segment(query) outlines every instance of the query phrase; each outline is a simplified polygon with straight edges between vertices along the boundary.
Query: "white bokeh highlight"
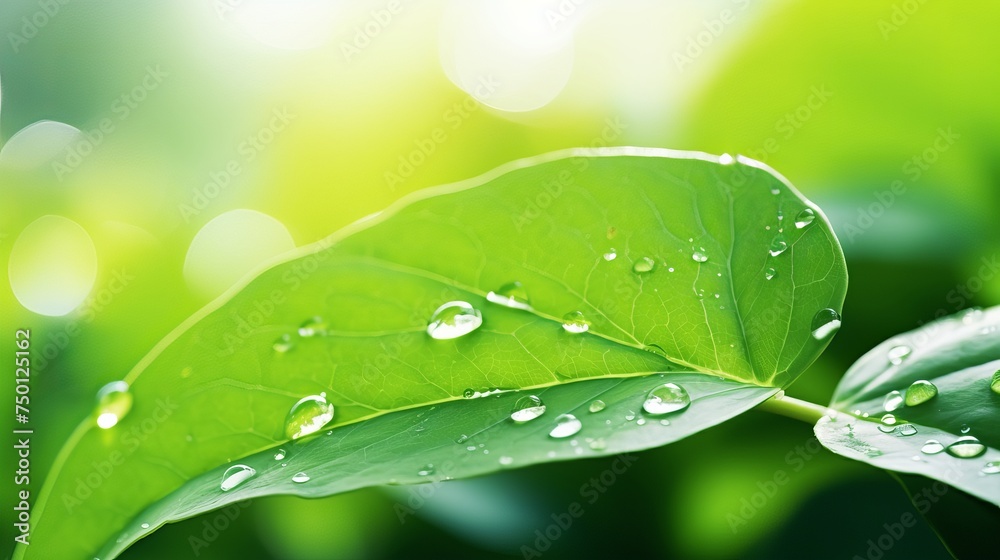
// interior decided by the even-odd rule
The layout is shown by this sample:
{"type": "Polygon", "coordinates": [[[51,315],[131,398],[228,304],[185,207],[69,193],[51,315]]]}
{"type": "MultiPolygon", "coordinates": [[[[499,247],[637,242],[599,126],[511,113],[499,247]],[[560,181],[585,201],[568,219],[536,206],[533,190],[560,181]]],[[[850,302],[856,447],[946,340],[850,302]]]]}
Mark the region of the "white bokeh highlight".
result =
{"type": "Polygon", "coordinates": [[[97,254],[93,241],[85,229],[75,222],[62,216],[47,215],[39,218],[27,226],[20,234],[12,246],[8,264],[8,276],[12,292],[21,305],[35,313],[48,316],[64,316],[82,304],[94,286],[97,273],[97,254]]]}
{"type": "Polygon", "coordinates": [[[0,165],[10,168],[25,170],[37,168],[63,156],[72,144],[84,138],[83,134],[79,129],[64,123],[47,120],[42,120],[29,125],[15,133],[0,149],[0,165]]]}
{"type": "Polygon", "coordinates": [[[276,49],[297,51],[313,49],[327,44],[338,30],[337,21],[342,9],[341,2],[332,0],[245,0],[227,10],[219,11],[224,20],[231,21],[245,34],[260,43],[276,49]]]}

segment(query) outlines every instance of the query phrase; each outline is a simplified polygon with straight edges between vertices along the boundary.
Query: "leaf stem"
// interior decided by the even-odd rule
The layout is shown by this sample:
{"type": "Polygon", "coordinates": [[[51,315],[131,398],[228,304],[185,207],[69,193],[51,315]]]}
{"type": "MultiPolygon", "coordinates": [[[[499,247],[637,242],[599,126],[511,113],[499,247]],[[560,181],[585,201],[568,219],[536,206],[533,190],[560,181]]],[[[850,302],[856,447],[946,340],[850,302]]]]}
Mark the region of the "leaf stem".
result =
{"type": "Polygon", "coordinates": [[[772,397],[759,405],[758,409],[777,414],[815,425],[823,416],[830,414],[830,409],[810,402],[786,396],[782,390],[772,397]]]}

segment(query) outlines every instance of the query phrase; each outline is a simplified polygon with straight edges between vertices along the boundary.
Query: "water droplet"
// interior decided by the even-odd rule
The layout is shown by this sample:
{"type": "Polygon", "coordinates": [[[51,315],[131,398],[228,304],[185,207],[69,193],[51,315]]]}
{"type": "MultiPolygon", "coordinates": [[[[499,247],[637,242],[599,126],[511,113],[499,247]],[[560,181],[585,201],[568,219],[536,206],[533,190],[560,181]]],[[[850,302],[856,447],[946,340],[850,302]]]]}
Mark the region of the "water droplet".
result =
{"type": "Polygon", "coordinates": [[[645,273],[653,271],[655,267],[655,263],[652,258],[647,257],[643,257],[638,260],[634,262],[632,268],[633,272],[638,273],[645,273]]]}
{"type": "Polygon", "coordinates": [[[817,340],[823,340],[827,338],[837,331],[841,325],[841,317],[838,312],[829,308],[819,310],[813,318],[811,327],[813,337],[817,340]]]}
{"type": "Polygon", "coordinates": [[[775,237],[771,244],[769,248],[769,254],[773,257],[778,256],[785,252],[788,248],[788,244],[780,234],[779,236],[775,237]]]}
{"type": "Polygon", "coordinates": [[[518,423],[522,423],[527,422],[539,417],[546,411],[546,407],[539,397],[533,395],[529,395],[520,398],[517,400],[510,416],[512,420],[518,423]]]}
{"type": "Polygon", "coordinates": [[[895,390],[888,393],[883,400],[883,409],[887,412],[891,412],[896,410],[901,407],[904,401],[902,394],[898,391],[895,390]]]}
{"type": "Polygon", "coordinates": [[[776,275],[776,270],[772,267],[771,267],[765,270],[765,280],[769,280],[773,279],[776,275]]]}
{"type": "Polygon", "coordinates": [[[221,490],[225,492],[233,489],[252,477],[256,474],[255,469],[245,465],[240,464],[229,467],[224,473],[223,478],[220,486],[221,490]]]}
{"type": "Polygon", "coordinates": [[[814,211],[809,208],[805,208],[796,216],[795,223],[795,227],[798,229],[802,229],[812,224],[816,216],[814,211]]]}
{"type": "Polygon", "coordinates": [[[637,425],[641,426],[646,424],[646,420],[643,418],[639,418],[636,422],[637,425]]]}
{"type": "Polygon", "coordinates": [[[327,323],[320,316],[314,316],[302,323],[298,329],[299,336],[306,337],[320,336],[325,335],[328,327],[327,323]]]}
{"type": "Polygon", "coordinates": [[[770,191],[772,195],[776,195],[780,194],[780,189],[777,187],[772,187],[770,190],[770,191]]]}
{"type": "Polygon", "coordinates": [[[603,254],[603,256],[604,260],[609,262],[615,260],[617,256],[617,252],[614,248],[610,248],[607,252],[603,254]]]}
{"type": "Polygon", "coordinates": [[[723,153],[719,158],[719,163],[726,166],[731,165],[735,162],[735,158],[731,155],[727,153],[723,153]]]}
{"type": "Polygon", "coordinates": [[[109,429],[117,424],[120,420],[126,416],[131,409],[133,402],[133,396],[129,390],[129,385],[123,381],[114,381],[103,386],[97,393],[96,398],[97,402],[96,409],[96,424],[103,429],[109,429]]]}
{"type": "Polygon", "coordinates": [[[310,481],[310,476],[303,472],[299,472],[291,477],[292,482],[297,483],[304,483],[310,481]]]}
{"type": "Polygon", "coordinates": [[[606,408],[605,402],[599,399],[594,401],[590,404],[588,409],[592,413],[596,413],[602,411],[606,408]]]}
{"type": "Polygon", "coordinates": [[[333,419],[335,410],[334,404],[328,403],[324,395],[311,395],[301,399],[292,406],[285,420],[285,434],[287,438],[295,440],[318,431],[333,419]]]}
{"type": "Polygon", "coordinates": [[[945,448],[948,454],[958,458],[973,458],[978,457],[986,452],[986,446],[973,436],[962,436],[945,448]]]}
{"type": "Polygon", "coordinates": [[[992,462],[987,462],[981,471],[984,474],[996,474],[1000,473],[1000,461],[990,461],[992,462]]]}
{"type": "Polygon", "coordinates": [[[911,424],[904,424],[900,426],[899,425],[898,434],[904,436],[909,436],[916,435],[917,431],[916,427],[911,424]]]}
{"type": "Polygon", "coordinates": [[[669,426],[670,424],[669,420],[663,419],[659,421],[662,426],[669,426]]]}
{"type": "Polygon", "coordinates": [[[418,476],[428,476],[435,473],[435,468],[433,464],[428,463],[421,468],[417,472],[418,476]]]}
{"type": "Polygon", "coordinates": [[[571,414],[563,414],[556,418],[556,426],[550,431],[549,436],[553,438],[564,438],[572,436],[578,433],[582,427],[582,422],[573,415],[571,414]]]}
{"type": "Polygon", "coordinates": [[[703,251],[694,251],[692,255],[692,259],[697,262],[702,263],[707,262],[708,257],[703,251]]]}
{"type": "Polygon", "coordinates": [[[960,432],[963,434],[967,434],[971,431],[971,427],[970,426],[966,424],[962,424],[960,428],[960,432]]]}
{"type": "Polygon", "coordinates": [[[896,431],[896,419],[894,415],[890,414],[885,414],[881,419],[881,423],[877,428],[884,433],[891,433],[896,431]]]}
{"type": "Polygon", "coordinates": [[[636,414],[631,410],[626,413],[625,417],[624,417],[626,421],[630,422],[636,419],[636,414]]]}
{"type": "Polygon", "coordinates": [[[907,406],[916,406],[924,403],[935,397],[938,393],[937,387],[931,382],[924,380],[917,380],[906,389],[905,402],[907,406]]]}
{"type": "Polygon", "coordinates": [[[502,465],[511,465],[513,462],[513,458],[509,456],[501,456],[499,459],[499,463],[502,465]]]}
{"type": "Polygon", "coordinates": [[[995,393],[1000,394],[1000,370],[997,370],[992,376],[990,384],[991,390],[995,393]]]}
{"type": "Polygon", "coordinates": [[[687,408],[691,403],[690,397],[685,389],[679,385],[672,383],[667,383],[651,390],[643,403],[643,408],[647,414],[658,415],[681,411],[687,408]]]}
{"type": "Polygon", "coordinates": [[[427,332],[433,339],[444,340],[457,338],[472,332],[482,324],[482,314],[470,304],[463,301],[451,301],[440,306],[433,314],[427,328],[427,332]]]}
{"type": "Polygon", "coordinates": [[[283,460],[286,456],[286,451],[283,449],[279,449],[274,455],[274,459],[275,461],[279,461],[283,460]]]}
{"type": "Polygon", "coordinates": [[[593,450],[597,450],[598,451],[606,449],[606,441],[602,438],[595,438],[588,443],[589,447],[593,450]]]}
{"type": "Polygon", "coordinates": [[[487,295],[487,300],[493,303],[516,309],[528,310],[532,309],[527,291],[520,282],[515,281],[502,286],[495,291],[490,291],[487,295]]]}
{"type": "Polygon", "coordinates": [[[284,334],[273,343],[272,347],[274,351],[283,354],[288,352],[295,348],[295,344],[291,336],[287,334],[284,334]]]}
{"type": "Polygon", "coordinates": [[[462,434],[455,440],[457,444],[462,444],[469,440],[469,436],[465,434],[462,434]]]}
{"type": "Polygon", "coordinates": [[[150,528],[150,524],[148,523],[143,523],[139,526],[143,529],[148,529],[150,528]]]}
{"type": "Polygon", "coordinates": [[[945,450],[945,446],[938,441],[933,439],[931,439],[926,441],[924,445],[921,448],[921,452],[925,454],[932,455],[937,454],[945,450]]]}
{"type": "Polygon", "coordinates": [[[562,325],[563,329],[567,332],[575,334],[586,333],[589,329],[591,324],[590,322],[581,311],[574,311],[564,315],[562,325]]]}

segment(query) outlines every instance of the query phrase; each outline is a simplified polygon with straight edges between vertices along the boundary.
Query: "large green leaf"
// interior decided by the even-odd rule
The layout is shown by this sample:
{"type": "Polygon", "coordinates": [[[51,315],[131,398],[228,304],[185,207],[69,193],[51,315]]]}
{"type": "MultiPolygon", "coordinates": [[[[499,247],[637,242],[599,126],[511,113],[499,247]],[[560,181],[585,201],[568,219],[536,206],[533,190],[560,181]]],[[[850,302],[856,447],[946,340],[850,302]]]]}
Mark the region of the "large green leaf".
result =
{"type": "MultiPolygon", "coordinates": [[[[244,456],[254,463],[287,441],[283,421],[292,404],[304,396],[323,393],[337,407],[334,434],[296,445],[319,493],[396,481],[418,481],[416,464],[439,458],[433,447],[450,440],[449,453],[461,450],[459,426],[491,426],[499,413],[486,402],[509,410],[508,398],[464,401],[463,395],[495,389],[551,389],[553,407],[532,429],[503,422],[491,428],[491,460],[458,462],[450,476],[466,476],[503,468],[493,457],[516,457],[514,465],[566,457],[545,436],[556,414],[576,408],[605,389],[627,391],[629,408],[638,410],[645,381],[570,383],[587,379],[681,372],[696,403],[664,425],[627,434],[593,430],[583,437],[605,437],[608,446],[583,453],[609,454],[668,442],[736,415],[794,379],[825,347],[829,337],[813,337],[813,317],[822,309],[840,310],[846,288],[846,271],[839,245],[824,216],[782,179],[755,162],[658,149],[572,150],[511,164],[477,179],[422,192],[276,264],[179,326],[127,375],[136,402],[130,414],[111,430],[92,429],[93,418],[81,425],[59,457],[35,510],[34,544],[17,552],[27,558],[78,557],[94,552],[134,520],[152,526],[224,504],[231,494],[206,489],[219,484],[219,471],[244,456]],[[481,328],[454,340],[434,340],[423,332],[434,309],[451,300],[467,301],[484,314],[481,328]],[[486,293],[512,281],[521,281],[531,297],[532,310],[515,309],[486,301],[486,293]],[[389,445],[403,425],[449,426],[428,438],[428,447],[389,445]],[[305,460],[335,457],[342,448],[357,448],[369,462],[334,461],[316,470],[305,460]],[[560,327],[562,315],[579,310],[592,323],[588,333],[573,334],[560,327]],[[297,328],[316,315],[322,335],[299,337],[297,328]],[[135,518],[146,506],[170,496],[143,519],[135,518]],[[635,273],[633,265],[651,258],[653,270],[635,273]],[[274,343],[287,334],[290,348],[277,352],[274,343]],[[522,438],[544,440],[534,447],[522,438]]],[[[277,467],[259,468],[255,494],[310,490],[287,483],[271,485],[277,467]]],[[[115,550],[137,538],[133,530],[115,550]]]]}
{"type": "MultiPolygon", "coordinates": [[[[825,417],[815,426],[816,435],[825,446],[839,454],[897,472],[921,475],[947,483],[984,500],[1000,506],[1000,474],[988,474],[987,463],[996,462],[1000,466],[1000,394],[991,389],[991,379],[1000,366],[1000,307],[984,311],[974,310],[930,323],[916,330],[890,339],[872,350],[854,364],[837,388],[831,407],[843,413],[825,417]],[[983,452],[972,457],[955,456],[948,451],[929,453],[922,451],[930,439],[948,447],[964,437],[976,438],[984,447],[983,452]],[[937,389],[937,395],[919,404],[912,400],[896,407],[891,404],[896,391],[904,398],[919,394],[910,384],[928,381],[937,389]],[[888,425],[882,420],[886,414],[891,414],[896,424],[888,425]]],[[[974,451],[975,447],[965,446],[964,451],[974,451]]],[[[936,450],[932,444],[926,451],[936,450]]]]}

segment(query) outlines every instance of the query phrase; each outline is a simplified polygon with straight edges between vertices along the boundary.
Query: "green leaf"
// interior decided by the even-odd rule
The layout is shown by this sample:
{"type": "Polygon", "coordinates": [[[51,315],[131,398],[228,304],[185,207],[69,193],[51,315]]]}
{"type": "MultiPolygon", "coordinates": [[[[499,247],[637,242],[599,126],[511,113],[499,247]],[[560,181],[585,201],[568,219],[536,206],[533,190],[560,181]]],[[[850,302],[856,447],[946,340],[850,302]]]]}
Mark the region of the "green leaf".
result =
{"type": "MultiPolygon", "coordinates": [[[[151,525],[219,506],[249,489],[307,492],[285,480],[272,488],[273,464],[231,494],[217,491],[221,471],[238,460],[259,461],[287,442],[284,417],[301,397],[324,394],[336,407],[333,436],[295,442],[303,457],[331,458],[350,446],[361,450],[366,461],[331,462],[310,474],[321,494],[366,485],[418,481],[417,463],[438,458],[433,446],[451,442],[444,453],[463,451],[459,427],[488,425],[510,409],[509,398],[464,400],[463,395],[499,389],[546,390],[553,402],[542,421],[527,428],[504,421],[488,431],[495,442],[488,462],[457,463],[452,477],[500,470],[499,456],[511,456],[519,464],[564,458],[546,439],[554,418],[606,389],[618,400],[614,386],[631,395],[626,404],[606,400],[620,418],[622,405],[639,413],[646,380],[578,382],[588,379],[682,375],[694,405],[670,417],[671,427],[647,422],[645,430],[608,433],[606,449],[586,449],[584,455],[617,453],[662,444],[733,417],[792,381],[825,347],[830,337],[813,337],[813,317],[824,308],[840,309],[846,288],[846,271],[840,247],[825,217],[783,180],[757,162],[660,150],[626,148],[567,151],[513,163],[477,179],[421,192],[267,269],[179,326],[126,376],[134,396],[133,410],[110,430],[93,429],[93,418],[81,425],[58,458],[35,510],[35,545],[17,551],[28,559],[91,555],[132,521],[151,525]],[[482,313],[482,325],[465,336],[437,341],[424,332],[434,311],[448,301],[466,301],[482,313]],[[487,301],[487,293],[515,280],[524,286],[533,309],[518,309],[487,301]],[[437,427],[424,449],[420,437],[395,439],[404,427],[424,422],[437,427]],[[587,333],[573,334],[561,327],[562,316],[578,311],[590,325],[587,333]],[[160,499],[161,509],[141,519],[136,514],[160,499]],[[801,228],[793,223],[804,210],[816,217],[801,228]],[[321,480],[349,479],[323,490],[321,480]]],[[[108,546],[118,550],[139,536],[132,532],[108,546]]],[[[604,434],[592,425],[585,438],[604,434]]]]}
{"type": "Polygon", "coordinates": [[[996,505],[1000,505],[1000,475],[983,472],[988,462],[1000,462],[1000,394],[991,389],[991,379],[1000,367],[1000,308],[992,308],[986,311],[974,310],[933,322],[887,341],[873,349],[854,364],[837,387],[831,408],[845,413],[822,418],[815,427],[816,436],[826,447],[839,454],[897,472],[921,475],[944,482],[996,505]],[[984,446],[983,452],[972,457],[953,456],[949,451],[926,453],[923,448],[932,439],[947,448],[963,437],[973,437],[984,446]],[[917,405],[917,389],[910,389],[913,383],[927,381],[937,388],[937,395],[917,405]],[[894,391],[909,399],[897,408],[884,406],[887,396],[894,391]],[[882,420],[885,414],[892,414],[896,423],[889,427],[882,420]]]}

